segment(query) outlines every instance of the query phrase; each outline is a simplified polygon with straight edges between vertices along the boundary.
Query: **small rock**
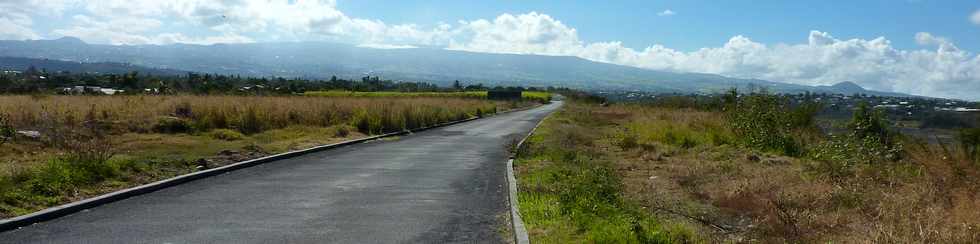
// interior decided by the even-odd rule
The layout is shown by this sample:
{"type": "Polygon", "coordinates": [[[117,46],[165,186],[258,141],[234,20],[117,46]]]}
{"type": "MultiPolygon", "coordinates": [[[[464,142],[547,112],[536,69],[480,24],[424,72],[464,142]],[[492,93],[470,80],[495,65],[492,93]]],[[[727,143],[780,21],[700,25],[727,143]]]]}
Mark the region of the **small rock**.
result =
{"type": "Polygon", "coordinates": [[[652,180],[659,178],[656,176],[650,176],[649,179],[652,180]]]}
{"type": "Polygon", "coordinates": [[[209,168],[209,162],[207,159],[201,158],[196,161],[197,167],[196,167],[198,170],[207,169],[209,168]]]}

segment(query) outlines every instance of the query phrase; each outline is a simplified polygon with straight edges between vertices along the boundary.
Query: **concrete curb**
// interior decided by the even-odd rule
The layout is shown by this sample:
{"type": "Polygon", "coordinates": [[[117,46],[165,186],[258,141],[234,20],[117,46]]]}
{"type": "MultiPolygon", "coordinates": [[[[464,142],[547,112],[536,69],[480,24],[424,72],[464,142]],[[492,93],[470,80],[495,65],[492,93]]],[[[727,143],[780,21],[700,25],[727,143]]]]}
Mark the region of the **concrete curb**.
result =
{"type": "Polygon", "coordinates": [[[471,118],[444,123],[422,128],[373,136],[293,151],[240,162],[216,168],[191,173],[109,193],[75,202],[49,208],[29,214],[7,219],[0,220],[0,232],[7,231],[54,219],[95,207],[171,187],[196,180],[275,161],[327,150],[366,142],[389,137],[406,135],[431,129],[449,126],[484,118],[492,117],[502,114],[532,109],[540,106],[531,106],[533,107],[515,109],[499,112],[489,116],[471,118]]]}
{"type": "Polygon", "coordinates": [[[517,192],[518,194],[517,180],[514,171],[514,167],[513,163],[520,149],[526,141],[551,114],[542,118],[520,142],[515,146],[514,151],[510,156],[510,158],[507,163],[507,173],[509,189],[509,201],[511,208],[511,216],[515,244],[529,244],[530,242],[528,233],[520,214],[517,192]]]}

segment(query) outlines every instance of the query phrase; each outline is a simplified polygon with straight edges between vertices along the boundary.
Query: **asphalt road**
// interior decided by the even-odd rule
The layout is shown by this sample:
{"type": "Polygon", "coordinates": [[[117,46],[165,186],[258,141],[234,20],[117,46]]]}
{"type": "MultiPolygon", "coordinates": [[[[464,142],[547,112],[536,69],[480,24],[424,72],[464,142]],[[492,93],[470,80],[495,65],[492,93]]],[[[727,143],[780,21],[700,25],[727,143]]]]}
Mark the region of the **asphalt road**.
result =
{"type": "Polygon", "coordinates": [[[0,234],[0,243],[440,243],[453,242],[476,243],[497,243],[506,241],[499,232],[508,225],[504,216],[508,215],[506,172],[506,145],[525,136],[535,124],[562,103],[558,102],[530,110],[515,112],[417,133],[392,140],[377,141],[340,148],[265,164],[195,181],[101,206],[57,219],[0,234]]]}

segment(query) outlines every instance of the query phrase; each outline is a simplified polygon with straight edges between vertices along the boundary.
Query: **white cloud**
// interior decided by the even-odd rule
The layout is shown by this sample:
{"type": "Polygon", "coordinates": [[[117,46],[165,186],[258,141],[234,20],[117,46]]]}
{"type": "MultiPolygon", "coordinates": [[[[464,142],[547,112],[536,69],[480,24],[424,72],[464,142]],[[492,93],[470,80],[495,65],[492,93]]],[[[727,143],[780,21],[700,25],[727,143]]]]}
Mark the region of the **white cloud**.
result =
{"type": "Polygon", "coordinates": [[[980,10],[977,10],[970,16],[970,20],[973,24],[980,25],[980,10]]]}
{"type": "Polygon", "coordinates": [[[192,44],[198,44],[203,45],[219,43],[249,43],[256,42],[251,38],[235,34],[226,34],[214,36],[198,37],[188,37],[180,33],[164,33],[156,36],[152,40],[150,44],[173,44],[177,43],[192,44]]]}
{"type": "MultiPolygon", "coordinates": [[[[852,81],[872,89],[910,93],[922,95],[980,99],[980,57],[958,48],[951,40],[924,32],[915,34],[914,40],[925,48],[920,50],[898,50],[884,37],[869,39],[838,39],[825,32],[811,31],[805,43],[775,44],[758,43],[746,36],[736,35],[718,47],[706,47],[693,51],[678,51],[662,45],[652,45],[642,49],[629,48],[617,41],[588,43],[581,40],[576,29],[546,14],[534,12],[519,14],[502,14],[492,19],[462,20],[452,24],[438,23],[433,27],[408,23],[392,25],[379,20],[356,18],[347,15],[337,9],[335,0],[270,1],[266,0],[113,0],[91,1],[65,0],[0,0],[0,39],[32,39],[74,36],[93,43],[126,44],[156,44],[187,43],[200,44],[274,41],[329,40],[376,48],[410,48],[418,46],[444,47],[448,49],[481,52],[578,56],[585,59],[651,69],[684,72],[712,73],[743,78],[755,78],[809,85],[830,84],[842,81],[852,81]],[[70,20],[44,33],[35,28],[35,18],[59,18],[66,13],[72,13],[70,20]]],[[[657,14],[661,16],[676,15],[674,11],[667,9],[657,14]]],[[[980,11],[970,16],[972,22],[980,22],[980,11]]]]}
{"type": "Polygon", "coordinates": [[[547,15],[532,12],[520,15],[502,14],[492,21],[482,19],[474,21],[461,21],[459,26],[454,32],[453,38],[448,46],[449,49],[483,52],[530,54],[565,55],[581,50],[582,44],[575,29],[569,27],[547,15]]]}
{"type": "Polygon", "coordinates": [[[357,47],[362,47],[380,49],[405,49],[418,48],[418,47],[410,45],[402,45],[382,44],[361,44],[357,47]]]}
{"type": "Polygon", "coordinates": [[[768,45],[756,42],[745,36],[735,36],[719,47],[707,47],[691,52],[678,51],[657,44],[640,50],[625,47],[619,42],[607,42],[585,43],[580,40],[575,29],[567,26],[547,15],[534,12],[520,15],[503,14],[492,21],[480,20],[461,22],[461,34],[454,36],[448,48],[476,52],[521,53],[576,56],[591,60],[651,69],[685,72],[711,73],[743,78],[754,78],[808,85],[825,85],[845,81],[853,81],[868,88],[922,95],[980,99],[980,56],[961,50],[947,39],[923,32],[914,36],[917,42],[935,50],[897,50],[886,38],[840,40],[825,32],[810,31],[807,43],[768,45]]]}
{"type": "Polygon", "coordinates": [[[31,29],[32,19],[25,15],[16,13],[0,13],[0,39],[21,40],[38,39],[41,37],[31,29]]]}

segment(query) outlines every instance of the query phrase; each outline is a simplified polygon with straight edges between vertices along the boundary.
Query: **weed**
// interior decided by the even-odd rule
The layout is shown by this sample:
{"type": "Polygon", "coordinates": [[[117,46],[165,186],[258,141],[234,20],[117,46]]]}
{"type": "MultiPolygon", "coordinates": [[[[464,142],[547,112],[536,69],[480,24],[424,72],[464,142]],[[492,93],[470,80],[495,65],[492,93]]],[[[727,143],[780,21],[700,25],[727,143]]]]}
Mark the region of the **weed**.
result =
{"type": "Polygon", "coordinates": [[[227,129],[218,129],[214,130],[209,133],[211,137],[215,139],[229,141],[234,141],[241,140],[246,136],[241,133],[233,130],[227,129]]]}
{"type": "Polygon", "coordinates": [[[980,132],[962,130],[957,146],[941,140],[937,143],[910,139],[893,130],[879,113],[871,109],[858,109],[839,136],[826,136],[814,132],[812,114],[820,105],[789,106],[783,99],[756,95],[730,96],[731,103],[722,103],[722,112],[707,110],[678,99],[671,105],[623,104],[600,105],[571,101],[541,125],[515,163],[519,182],[519,203],[533,241],[542,242],[642,243],[668,239],[676,242],[709,240],[713,242],[812,243],[924,242],[935,243],[977,243],[980,213],[976,212],[980,169],[970,155],[976,153],[980,132]],[[763,144],[770,141],[776,147],[761,147],[749,143],[739,136],[755,134],[763,144]],[[791,140],[798,153],[788,153],[779,141],[767,136],[791,140]],[[776,132],[763,134],[764,127],[746,123],[756,122],[773,126],[776,132]],[[649,144],[652,149],[632,150],[632,136],[642,148],[649,144]],[[748,112],[744,117],[732,119],[732,110],[748,112]]]}
{"type": "Polygon", "coordinates": [[[260,119],[256,107],[248,107],[243,115],[240,120],[238,130],[245,134],[253,134],[261,132],[266,128],[266,125],[264,124],[262,119],[260,119]]]}
{"type": "Polygon", "coordinates": [[[620,138],[618,143],[617,144],[621,149],[626,150],[630,150],[635,148],[639,146],[637,135],[630,133],[627,130],[620,138]]]}
{"type": "Polygon", "coordinates": [[[351,134],[349,133],[351,132],[349,127],[344,125],[340,125],[342,126],[337,126],[334,136],[344,138],[351,134]]]}
{"type": "Polygon", "coordinates": [[[623,184],[609,162],[602,159],[604,155],[593,152],[590,148],[599,140],[594,131],[577,124],[569,124],[565,117],[578,115],[573,106],[553,115],[542,126],[526,143],[517,160],[520,189],[518,201],[533,241],[539,242],[555,242],[560,243],[580,241],[599,243],[667,243],[692,239],[689,231],[667,230],[649,214],[642,211],[635,205],[621,196],[623,184]]]}

